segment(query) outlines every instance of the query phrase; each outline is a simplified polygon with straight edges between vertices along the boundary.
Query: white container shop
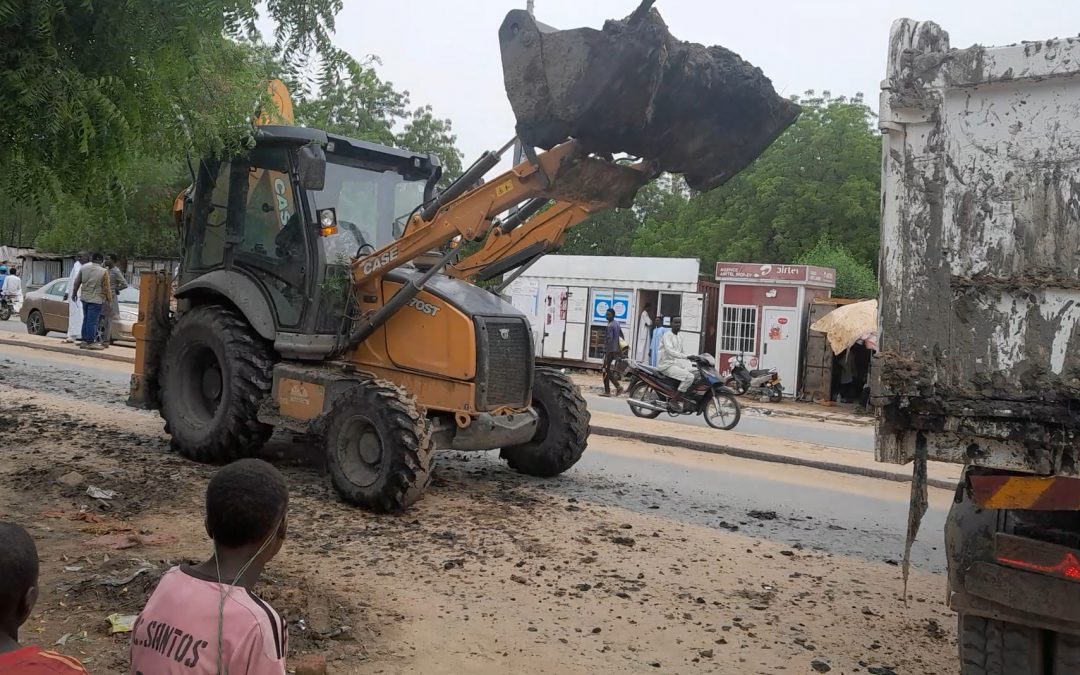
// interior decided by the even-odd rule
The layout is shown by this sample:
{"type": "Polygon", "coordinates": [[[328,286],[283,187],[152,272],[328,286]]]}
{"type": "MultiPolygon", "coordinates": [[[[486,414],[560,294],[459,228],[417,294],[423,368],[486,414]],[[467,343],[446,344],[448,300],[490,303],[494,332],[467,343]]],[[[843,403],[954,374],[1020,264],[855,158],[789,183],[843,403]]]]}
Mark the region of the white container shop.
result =
{"type": "Polygon", "coordinates": [[[538,361],[583,365],[602,363],[607,310],[612,307],[630,345],[631,356],[638,353],[638,324],[641,313],[648,304],[653,315],[680,316],[683,321],[683,343],[688,351],[699,351],[702,325],[702,296],[698,291],[699,263],[698,259],[559,255],[549,255],[540,259],[510,284],[503,294],[528,317],[532,325],[538,361]]]}

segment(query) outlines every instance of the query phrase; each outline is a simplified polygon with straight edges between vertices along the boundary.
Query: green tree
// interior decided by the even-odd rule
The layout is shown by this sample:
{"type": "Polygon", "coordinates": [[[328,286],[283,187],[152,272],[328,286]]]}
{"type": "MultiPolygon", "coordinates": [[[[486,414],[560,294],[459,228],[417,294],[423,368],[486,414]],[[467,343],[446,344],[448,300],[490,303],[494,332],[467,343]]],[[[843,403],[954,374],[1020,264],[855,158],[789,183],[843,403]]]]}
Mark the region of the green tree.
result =
{"type": "Polygon", "coordinates": [[[876,260],[878,247],[880,164],[880,140],[872,125],[874,116],[859,94],[850,99],[824,92],[820,97],[810,92],[798,102],[804,107],[800,118],[750,166],[719,189],[690,198],[674,217],[653,219],[641,226],[632,249],[638,255],[696,256],[710,263],[717,260],[776,262],[790,262],[814,246],[823,233],[847,247],[858,261],[876,260]]]}
{"type": "Polygon", "coordinates": [[[62,194],[39,217],[39,231],[33,242],[40,250],[66,252],[82,248],[89,248],[116,253],[124,257],[156,255],[174,257],[179,255],[179,238],[171,212],[172,201],[190,181],[188,170],[182,163],[175,160],[139,156],[129,159],[120,169],[109,189],[95,196],[62,194]]]}
{"type": "MultiPolygon", "coordinates": [[[[436,117],[430,104],[410,110],[409,92],[396,90],[392,83],[382,80],[375,71],[379,59],[371,57],[363,63],[353,61],[343,65],[332,86],[323,86],[315,96],[300,96],[295,106],[296,123],[360,139],[435,155],[443,163],[444,183],[461,174],[463,154],[458,150],[450,121],[436,117]]],[[[304,87],[293,84],[290,88],[303,92],[304,87]]]]}
{"type": "Polygon", "coordinates": [[[569,231],[565,242],[560,252],[566,254],[620,256],[634,255],[635,240],[640,236],[640,232],[651,223],[673,219],[686,204],[689,194],[681,180],[666,174],[656,181],[645,186],[639,191],[631,208],[606,210],[598,213],[569,231]]]}
{"type": "Polygon", "coordinates": [[[836,286],[833,295],[844,298],[869,299],[878,297],[878,283],[874,273],[869,265],[856,259],[845,245],[831,241],[828,235],[823,235],[814,246],[797,258],[798,264],[814,265],[836,269],[836,286]]]}
{"type": "Polygon", "coordinates": [[[237,39],[254,38],[260,13],[274,22],[275,50],[296,67],[316,59],[323,85],[333,85],[349,57],[331,43],[330,37],[341,0],[272,0],[266,4],[251,0],[183,0],[165,4],[152,0],[0,0],[0,35],[4,36],[0,59],[0,163],[0,194],[40,210],[63,192],[74,195],[106,189],[132,155],[177,156],[190,147],[197,154],[242,144],[248,132],[244,124],[263,92],[266,64],[237,39]]]}

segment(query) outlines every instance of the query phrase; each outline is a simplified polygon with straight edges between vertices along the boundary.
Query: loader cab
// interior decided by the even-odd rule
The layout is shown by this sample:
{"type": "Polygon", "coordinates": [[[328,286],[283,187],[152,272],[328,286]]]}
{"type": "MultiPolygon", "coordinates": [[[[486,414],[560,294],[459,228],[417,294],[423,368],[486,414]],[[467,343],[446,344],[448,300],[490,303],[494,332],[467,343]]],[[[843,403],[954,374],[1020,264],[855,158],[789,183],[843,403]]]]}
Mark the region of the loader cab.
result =
{"type": "Polygon", "coordinates": [[[430,198],[442,170],[434,158],[304,128],[260,126],[255,145],[245,156],[200,162],[196,183],[185,213],[184,253],[177,298],[192,301],[208,296],[222,296],[244,313],[255,329],[282,353],[299,358],[321,358],[334,349],[336,337],[343,332],[349,285],[349,262],[354,256],[382,246],[399,235],[411,212],[430,198]],[[313,180],[313,163],[325,157],[325,166],[313,180]]]}

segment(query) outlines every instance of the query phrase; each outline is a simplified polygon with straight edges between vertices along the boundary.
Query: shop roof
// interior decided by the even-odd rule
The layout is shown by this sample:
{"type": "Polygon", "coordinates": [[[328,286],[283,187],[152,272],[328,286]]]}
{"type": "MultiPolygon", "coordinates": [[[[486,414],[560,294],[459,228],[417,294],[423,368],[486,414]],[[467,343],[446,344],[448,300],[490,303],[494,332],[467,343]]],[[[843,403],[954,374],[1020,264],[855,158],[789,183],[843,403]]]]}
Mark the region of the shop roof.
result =
{"type": "Polygon", "coordinates": [[[523,273],[521,277],[531,277],[584,280],[607,282],[631,282],[622,284],[638,287],[654,284],[696,284],[699,276],[699,260],[690,258],[624,257],[611,256],[548,255],[542,258],[523,273]]]}

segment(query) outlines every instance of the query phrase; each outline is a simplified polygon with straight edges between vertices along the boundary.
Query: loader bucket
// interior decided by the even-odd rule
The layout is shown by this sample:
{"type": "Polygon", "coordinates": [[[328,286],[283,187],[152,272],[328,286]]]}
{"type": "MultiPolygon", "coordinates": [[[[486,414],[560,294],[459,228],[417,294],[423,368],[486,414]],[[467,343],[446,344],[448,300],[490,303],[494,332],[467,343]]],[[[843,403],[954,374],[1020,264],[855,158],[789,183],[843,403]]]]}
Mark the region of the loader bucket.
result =
{"type": "Polygon", "coordinates": [[[510,10],[499,31],[506,91],[517,120],[517,133],[524,144],[548,149],[568,138],[576,138],[587,151],[599,154],[627,154],[657,162],[660,170],[683,174],[691,188],[709,190],[718,187],[761,154],[799,115],[799,105],[777,95],[769,79],[758,69],[724,47],[707,47],[674,39],[659,14],[646,3],[627,19],[607,21],[602,30],[587,28],[555,30],[537,23],[525,10],[510,10]]]}

